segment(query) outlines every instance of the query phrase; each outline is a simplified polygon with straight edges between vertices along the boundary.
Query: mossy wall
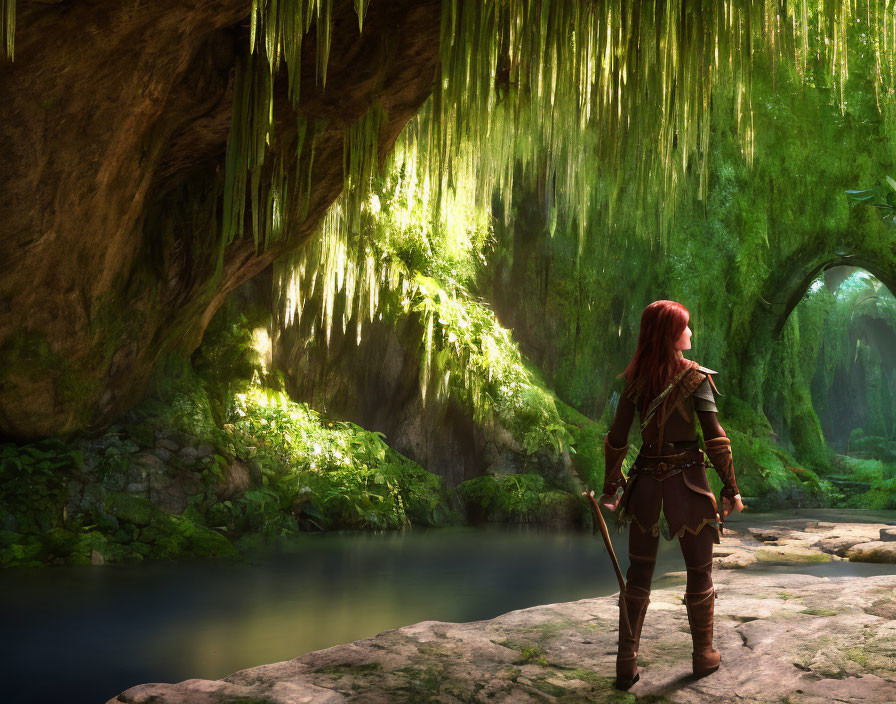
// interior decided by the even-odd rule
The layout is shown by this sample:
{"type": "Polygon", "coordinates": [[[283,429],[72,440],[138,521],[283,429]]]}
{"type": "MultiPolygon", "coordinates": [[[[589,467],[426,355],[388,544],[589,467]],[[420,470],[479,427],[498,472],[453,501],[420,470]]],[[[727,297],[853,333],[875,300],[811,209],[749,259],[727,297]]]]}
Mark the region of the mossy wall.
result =
{"type": "MultiPolygon", "coordinates": [[[[824,472],[831,461],[810,391],[818,360],[825,349],[825,321],[834,303],[820,295],[796,309],[811,282],[826,268],[844,262],[866,267],[888,284],[896,283],[894,237],[873,208],[850,205],[843,190],[873,185],[883,180],[894,149],[890,127],[866,82],[871,56],[855,58],[844,110],[820,75],[802,84],[792,70],[778,62],[774,69],[760,52],[755,58],[753,90],[753,160],[749,165],[730,119],[734,105],[723,96],[714,97],[709,179],[706,199],[699,200],[693,187],[679,200],[667,247],[651,246],[632,232],[593,224],[577,269],[573,255],[576,240],[561,222],[552,237],[541,204],[543,183],[518,183],[511,205],[513,226],[496,229],[500,253],[484,271],[479,290],[492,300],[501,321],[513,328],[522,348],[541,365],[549,385],[567,402],[592,418],[605,417],[619,381],[614,378],[627,364],[635,347],[642,308],[655,299],[669,298],[683,303],[691,312],[692,350],[684,354],[718,371],[720,417],[726,429],[746,422],[740,404],[772,422],[763,435],[808,468],[824,472]]],[[[758,429],[744,426],[737,429],[747,434],[758,429]]],[[[887,418],[877,409],[868,415],[887,418]]],[[[630,199],[623,207],[640,207],[630,199]]]]}

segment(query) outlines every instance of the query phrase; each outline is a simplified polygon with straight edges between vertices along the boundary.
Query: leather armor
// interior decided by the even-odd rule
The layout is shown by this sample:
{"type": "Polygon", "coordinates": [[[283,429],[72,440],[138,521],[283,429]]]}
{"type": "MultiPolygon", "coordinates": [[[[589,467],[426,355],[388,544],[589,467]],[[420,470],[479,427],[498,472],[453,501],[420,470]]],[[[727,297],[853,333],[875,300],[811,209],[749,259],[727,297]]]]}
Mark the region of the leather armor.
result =
{"type": "Polygon", "coordinates": [[[724,485],[720,493],[724,497],[732,499],[739,493],[734,474],[730,439],[725,436],[722,436],[705,441],[706,453],[724,485]]]}
{"type": "MultiPolygon", "coordinates": [[[[695,411],[716,411],[715,395],[719,395],[711,376],[717,373],[690,360],[655,399],[645,406],[637,403],[638,398],[628,388],[626,394],[639,409],[643,444],[626,481],[619,468],[628,448],[613,448],[605,437],[606,465],[607,469],[604,493],[611,496],[621,484],[626,488],[619,503],[621,524],[634,521],[642,531],[658,534],[660,527],[660,512],[665,515],[669,531],[668,538],[688,532],[697,534],[707,523],[717,529],[714,543],[718,541],[719,507],[708,482],[705,460],[696,440],[695,411]]],[[[706,453],[724,482],[723,496],[732,497],[737,493],[728,437],[723,437],[705,441],[706,453]]]]}
{"type": "Polygon", "coordinates": [[[609,432],[604,439],[605,469],[605,477],[603,489],[603,495],[610,496],[616,494],[620,486],[625,486],[626,482],[621,470],[622,463],[626,456],[629,448],[628,444],[618,448],[612,446],[609,441],[609,432]]]}

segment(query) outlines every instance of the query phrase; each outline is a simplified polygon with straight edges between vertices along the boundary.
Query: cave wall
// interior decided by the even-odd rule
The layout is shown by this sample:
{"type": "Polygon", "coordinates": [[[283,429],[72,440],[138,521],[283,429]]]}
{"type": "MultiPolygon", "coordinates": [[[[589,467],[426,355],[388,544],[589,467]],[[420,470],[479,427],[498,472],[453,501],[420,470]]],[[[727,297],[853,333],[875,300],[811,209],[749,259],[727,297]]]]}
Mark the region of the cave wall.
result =
{"type": "MultiPolygon", "coordinates": [[[[18,3],[15,61],[0,63],[0,150],[5,156],[0,178],[0,435],[18,440],[101,428],[139,401],[156,359],[176,346],[188,352],[198,345],[205,327],[228,293],[308,238],[343,184],[343,140],[348,128],[378,100],[388,114],[379,139],[381,158],[390,150],[396,136],[431,91],[438,54],[440,6],[439,1],[371,3],[361,35],[352,1],[334,2],[332,43],[326,88],[315,85],[315,43],[313,30],[303,44],[301,115],[322,126],[316,138],[309,212],[287,239],[259,253],[249,237],[228,245],[218,267],[219,231],[225,150],[231,119],[235,60],[248,46],[249,0],[188,4],[170,1],[130,4],[104,0],[91,3],[18,3]]],[[[281,156],[290,169],[295,163],[297,119],[288,99],[286,81],[280,74],[275,84],[275,128],[268,163],[281,156]]]]}
{"type": "MultiPolygon", "coordinates": [[[[433,473],[443,477],[450,488],[479,476],[536,472],[554,485],[577,491],[579,487],[567,450],[555,457],[548,446],[529,454],[521,441],[493,415],[477,422],[471,409],[451,394],[439,399],[431,392],[424,401],[420,392],[421,346],[425,331],[419,317],[413,314],[396,315],[392,309],[363,323],[359,342],[355,318],[344,328],[338,324],[332,327],[329,343],[319,327],[320,287],[304,301],[303,315],[286,324],[275,310],[269,330],[271,341],[270,371],[281,374],[290,397],[334,418],[351,421],[368,430],[383,433],[388,445],[433,473]]],[[[266,306],[273,282],[270,268],[231,294],[238,299],[266,306]]],[[[341,321],[345,295],[336,297],[333,319],[341,321]]]]}

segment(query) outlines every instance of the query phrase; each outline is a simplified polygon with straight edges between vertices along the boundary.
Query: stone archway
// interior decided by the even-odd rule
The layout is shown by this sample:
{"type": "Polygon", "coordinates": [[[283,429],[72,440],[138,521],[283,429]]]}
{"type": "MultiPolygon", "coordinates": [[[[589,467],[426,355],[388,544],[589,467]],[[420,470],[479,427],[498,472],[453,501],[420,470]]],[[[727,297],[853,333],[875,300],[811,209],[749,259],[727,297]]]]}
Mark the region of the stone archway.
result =
{"type": "Polygon", "coordinates": [[[846,247],[830,252],[825,252],[801,259],[795,256],[769,275],[750,317],[749,340],[743,350],[728,350],[732,361],[732,374],[743,397],[757,412],[762,410],[762,385],[773,344],[780,334],[788,318],[814,280],[827,270],[839,266],[848,266],[864,269],[876,277],[892,292],[896,292],[896,253],[882,258],[879,253],[859,251],[846,247]]]}

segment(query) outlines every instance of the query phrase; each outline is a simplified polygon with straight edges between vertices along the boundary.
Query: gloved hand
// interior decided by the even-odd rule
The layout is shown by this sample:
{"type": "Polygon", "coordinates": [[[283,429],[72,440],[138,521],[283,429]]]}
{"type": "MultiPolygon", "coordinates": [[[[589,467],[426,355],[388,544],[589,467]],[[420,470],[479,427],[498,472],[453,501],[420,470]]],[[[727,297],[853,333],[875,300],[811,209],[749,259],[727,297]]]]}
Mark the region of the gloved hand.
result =
{"type": "Polygon", "coordinates": [[[742,502],[740,494],[738,494],[732,499],[726,496],[722,496],[724,516],[727,517],[729,513],[742,511],[745,507],[742,502]]]}
{"type": "Polygon", "coordinates": [[[605,495],[600,496],[599,503],[601,504],[610,510],[615,510],[618,506],[621,496],[616,494],[612,495],[605,495]]]}

